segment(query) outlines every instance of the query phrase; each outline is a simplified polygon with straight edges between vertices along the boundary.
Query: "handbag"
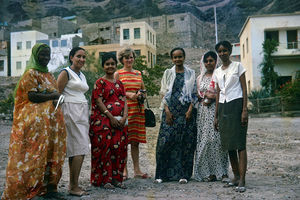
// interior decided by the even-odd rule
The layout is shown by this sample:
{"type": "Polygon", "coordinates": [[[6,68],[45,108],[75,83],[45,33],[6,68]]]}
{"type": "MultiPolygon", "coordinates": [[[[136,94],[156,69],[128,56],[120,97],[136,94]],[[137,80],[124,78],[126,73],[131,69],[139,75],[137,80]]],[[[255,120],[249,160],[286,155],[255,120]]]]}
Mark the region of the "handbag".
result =
{"type": "Polygon", "coordinates": [[[149,104],[146,96],[146,100],[147,108],[145,108],[145,126],[148,127],[155,127],[156,125],[156,121],[155,116],[152,110],[150,109],[149,104]]]}

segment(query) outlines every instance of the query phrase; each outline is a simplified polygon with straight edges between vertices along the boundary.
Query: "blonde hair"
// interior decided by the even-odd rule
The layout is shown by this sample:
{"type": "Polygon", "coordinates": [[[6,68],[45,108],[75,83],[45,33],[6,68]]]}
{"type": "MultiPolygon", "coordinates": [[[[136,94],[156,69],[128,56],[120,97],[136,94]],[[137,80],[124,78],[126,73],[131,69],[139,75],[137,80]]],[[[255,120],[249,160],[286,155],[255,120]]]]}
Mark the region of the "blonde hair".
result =
{"type": "Polygon", "coordinates": [[[125,57],[129,57],[131,53],[132,53],[132,54],[135,60],[136,56],[136,55],[134,51],[134,50],[129,47],[125,47],[125,48],[121,50],[118,54],[118,58],[119,62],[123,64],[123,58],[125,57]]]}

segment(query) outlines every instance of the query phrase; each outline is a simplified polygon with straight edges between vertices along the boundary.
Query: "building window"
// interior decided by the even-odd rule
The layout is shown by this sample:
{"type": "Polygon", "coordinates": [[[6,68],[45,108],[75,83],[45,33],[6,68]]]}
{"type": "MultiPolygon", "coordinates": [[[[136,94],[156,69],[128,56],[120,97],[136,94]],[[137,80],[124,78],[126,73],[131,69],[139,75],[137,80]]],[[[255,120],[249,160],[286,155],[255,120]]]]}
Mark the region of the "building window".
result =
{"type": "Polygon", "coordinates": [[[184,15],[183,17],[182,15],[180,18],[181,21],[184,21],[185,19],[184,15]]]}
{"type": "Polygon", "coordinates": [[[288,30],[287,33],[287,43],[288,41],[287,48],[290,49],[297,49],[298,47],[297,34],[297,30],[288,30]]]}
{"type": "Polygon", "coordinates": [[[168,21],[169,27],[170,28],[174,27],[174,20],[173,19],[168,21]]]}
{"type": "Polygon", "coordinates": [[[67,40],[61,40],[61,47],[66,47],[67,45],[67,40]]]}
{"type": "Polygon", "coordinates": [[[116,29],[116,34],[119,35],[120,35],[120,27],[116,27],[115,31],[116,29]]]}
{"type": "Polygon", "coordinates": [[[29,64],[29,60],[26,61],[26,66],[30,65],[29,64]]]}
{"type": "Polygon", "coordinates": [[[277,31],[265,31],[265,37],[266,41],[267,39],[271,40],[275,40],[275,41],[279,42],[279,32],[277,31]]]}
{"type": "Polygon", "coordinates": [[[136,55],[136,57],[142,56],[141,55],[141,50],[137,49],[139,50],[134,50],[134,51],[136,55]]]}
{"type": "Polygon", "coordinates": [[[150,33],[148,29],[147,31],[147,39],[149,42],[150,38],[150,33]]]}
{"type": "Polygon", "coordinates": [[[151,67],[153,67],[153,62],[152,53],[150,53],[151,62],[150,60],[151,64],[151,67]]]}
{"type": "Polygon", "coordinates": [[[40,43],[47,44],[49,47],[50,45],[49,44],[49,40],[37,40],[36,43],[40,43]]]}
{"type": "Polygon", "coordinates": [[[16,64],[16,69],[18,70],[22,69],[22,63],[19,61],[17,61],[16,64]]]}
{"type": "Polygon", "coordinates": [[[150,43],[152,43],[152,32],[150,32],[150,43]]]}
{"type": "Polygon", "coordinates": [[[103,28],[98,29],[101,31],[102,31],[105,29],[103,28]]]}
{"type": "Polygon", "coordinates": [[[153,55],[153,65],[157,64],[156,63],[156,57],[157,56],[153,55]]]}
{"type": "Polygon", "coordinates": [[[52,43],[52,47],[58,47],[58,40],[53,40],[52,43]]]}
{"type": "Polygon", "coordinates": [[[155,46],[155,37],[153,33],[153,43],[155,46]]]}
{"type": "Polygon", "coordinates": [[[248,53],[249,52],[248,39],[247,37],[246,39],[246,52],[248,53]]]}
{"type": "Polygon", "coordinates": [[[105,30],[110,30],[110,27],[106,27],[105,30]]]}
{"type": "Polygon", "coordinates": [[[4,70],[4,60],[0,60],[0,71],[3,72],[4,70]]]}
{"type": "Polygon", "coordinates": [[[31,49],[31,41],[26,41],[26,49],[31,49]]]}
{"type": "Polygon", "coordinates": [[[153,28],[155,29],[159,28],[159,23],[160,22],[156,21],[154,22],[153,23],[153,28]]]}
{"type": "Polygon", "coordinates": [[[150,63],[150,52],[148,50],[148,63],[150,63]]]}
{"type": "Polygon", "coordinates": [[[245,48],[244,44],[242,45],[243,51],[242,49],[243,53],[243,59],[245,56],[245,48]]]}
{"type": "Polygon", "coordinates": [[[22,42],[17,42],[17,50],[21,50],[22,48],[22,42]]]}
{"type": "Polygon", "coordinates": [[[129,29],[123,29],[123,38],[124,40],[128,40],[129,38],[129,29]]]}
{"type": "Polygon", "coordinates": [[[55,31],[53,34],[54,37],[57,37],[55,36],[57,35],[55,31]]]}
{"type": "Polygon", "coordinates": [[[140,39],[140,28],[134,28],[134,39],[140,39]]]}

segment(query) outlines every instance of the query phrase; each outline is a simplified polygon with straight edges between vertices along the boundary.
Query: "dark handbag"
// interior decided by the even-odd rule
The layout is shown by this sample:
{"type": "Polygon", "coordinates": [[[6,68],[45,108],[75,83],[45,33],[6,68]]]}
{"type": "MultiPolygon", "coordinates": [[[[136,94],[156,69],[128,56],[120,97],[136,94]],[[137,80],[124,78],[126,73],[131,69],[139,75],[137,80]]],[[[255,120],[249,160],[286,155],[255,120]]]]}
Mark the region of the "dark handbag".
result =
{"type": "Polygon", "coordinates": [[[152,110],[150,109],[149,104],[146,96],[146,100],[147,108],[145,108],[145,126],[148,127],[155,127],[156,125],[156,119],[154,114],[152,110]]]}

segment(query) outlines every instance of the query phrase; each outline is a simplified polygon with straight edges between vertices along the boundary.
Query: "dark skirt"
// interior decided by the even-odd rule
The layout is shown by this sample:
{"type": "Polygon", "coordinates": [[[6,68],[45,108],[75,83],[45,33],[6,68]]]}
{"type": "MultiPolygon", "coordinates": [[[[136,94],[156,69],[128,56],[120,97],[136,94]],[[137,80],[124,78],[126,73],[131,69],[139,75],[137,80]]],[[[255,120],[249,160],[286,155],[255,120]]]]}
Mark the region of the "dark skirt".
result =
{"type": "Polygon", "coordinates": [[[246,142],[247,126],[242,126],[241,121],[241,117],[243,106],[243,100],[244,99],[240,98],[232,101],[223,103],[219,103],[218,112],[219,129],[221,138],[221,142],[223,150],[242,150],[246,149],[246,142]]]}

